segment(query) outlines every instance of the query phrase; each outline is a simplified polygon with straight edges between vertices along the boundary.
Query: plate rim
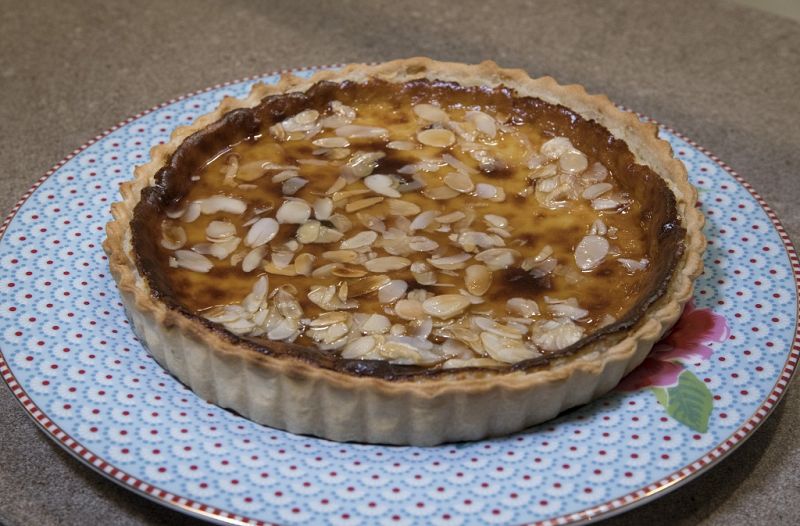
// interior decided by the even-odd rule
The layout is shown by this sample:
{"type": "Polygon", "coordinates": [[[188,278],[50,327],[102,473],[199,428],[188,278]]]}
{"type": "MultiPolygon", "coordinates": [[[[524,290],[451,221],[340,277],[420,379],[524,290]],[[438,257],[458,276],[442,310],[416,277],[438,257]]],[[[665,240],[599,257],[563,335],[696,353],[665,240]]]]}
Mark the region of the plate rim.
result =
{"type": "MultiPolygon", "coordinates": [[[[771,414],[783,398],[796,371],[800,353],[800,314],[795,319],[794,335],[788,355],[769,393],[761,402],[759,406],[737,429],[698,459],[660,479],[623,495],[578,511],[524,524],[532,526],[579,525],[614,516],[644,504],[668,493],[701,475],[725,458],[749,438],[771,414]]],[[[131,475],[95,454],[55,424],[29,397],[12,372],[0,347],[0,376],[27,414],[48,437],[82,463],[122,487],[161,505],[198,518],[223,524],[268,526],[276,523],[237,514],[172,493],[131,475]]],[[[195,96],[228,86],[256,80],[271,76],[342,67],[344,63],[331,64],[280,69],[224,82],[183,94],[130,116],[105,130],[71,152],[45,172],[18,200],[0,225],[0,243],[9,226],[21,208],[41,185],[74,157],[117,130],[132,123],[153,112],[195,96]]],[[[766,214],[780,238],[791,265],[796,295],[796,308],[800,306],[800,260],[793,243],[777,215],[755,189],[735,170],[710,151],[673,128],[639,112],[633,113],[679,138],[705,155],[735,179],[756,201],[766,214]]]]}

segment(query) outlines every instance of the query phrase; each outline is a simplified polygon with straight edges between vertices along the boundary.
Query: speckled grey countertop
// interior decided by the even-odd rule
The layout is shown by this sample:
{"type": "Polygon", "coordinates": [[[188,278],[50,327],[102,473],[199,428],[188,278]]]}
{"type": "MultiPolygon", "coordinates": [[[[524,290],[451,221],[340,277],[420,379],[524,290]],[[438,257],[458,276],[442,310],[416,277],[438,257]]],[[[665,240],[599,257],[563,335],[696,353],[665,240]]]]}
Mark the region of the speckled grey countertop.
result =
{"type": "MultiPolygon", "coordinates": [[[[799,181],[800,149],[800,24],[716,0],[652,2],[648,0],[493,2],[483,0],[391,2],[269,2],[225,1],[125,2],[91,1],[74,2],[1,0],[0,5],[0,138],[3,162],[0,171],[0,208],[7,212],[26,189],[53,164],[86,141],[127,116],[187,92],[213,84],[266,71],[305,65],[381,60],[417,55],[469,63],[490,58],[505,66],[524,68],[534,75],[550,74],[564,83],[579,83],[675,128],[711,150],[742,174],[778,213],[791,237],[800,241],[799,181]]],[[[183,524],[196,522],[111,484],[67,454],[40,432],[5,387],[0,386],[0,522],[9,525],[140,524],[183,524]]],[[[768,421],[743,445],[711,471],[662,498],[607,522],[611,524],[698,524],[717,525],[800,524],[800,452],[795,431],[800,428],[800,389],[794,387],[768,421]]]]}

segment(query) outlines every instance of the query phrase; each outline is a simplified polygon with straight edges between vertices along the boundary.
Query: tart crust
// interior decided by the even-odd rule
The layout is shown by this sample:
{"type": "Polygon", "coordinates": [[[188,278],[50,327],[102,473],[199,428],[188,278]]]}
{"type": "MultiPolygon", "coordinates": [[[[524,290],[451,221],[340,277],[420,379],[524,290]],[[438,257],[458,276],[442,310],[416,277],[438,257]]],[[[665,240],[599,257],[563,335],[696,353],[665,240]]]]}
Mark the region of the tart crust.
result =
{"type": "Polygon", "coordinates": [[[549,419],[567,409],[588,402],[613,389],[622,378],[642,361],[656,341],[676,322],[692,293],[694,280],[701,273],[705,239],[702,233],[704,218],[695,207],[696,191],[689,183],[684,165],[674,158],[669,144],[657,138],[657,126],[641,122],[634,114],[618,110],[605,96],[587,94],[581,85],[560,86],[550,77],[531,79],[524,71],[504,69],[489,61],[476,65],[438,62],[425,58],[413,58],[376,65],[355,64],[336,71],[320,71],[308,80],[285,74],[276,85],[256,84],[245,99],[225,98],[216,110],[173,132],[169,142],[152,148],[150,163],[137,167],[134,179],[121,185],[122,201],[114,204],[104,246],[126,310],[137,335],[158,362],[205,400],[235,411],[259,423],[297,433],[314,435],[334,440],[424,446],[507,434],[549,419]],[[407,375],[400,378],[365,376],[323,368],[299,355],[261,352],[234,337],[159,301],[137,268],[130,224],[142,190],[157,183],[155,176],[185,139],[217,121],[233,109],[255,107],[265,96],[306,90],[319,81],[365,81],[374,78],[397,83],[417,79],[452,81],[464,86],[506,86],[521,95],[565,106],[588,120],[594,120],[626,143],[638,162],[659,173],[675,196],[681,225],[685,232],[684,249],[665,291],[629,329],[606,334],[567,355],[561,355],[538,367],[523,369],[450,369],[435,375],[407,375]]]}

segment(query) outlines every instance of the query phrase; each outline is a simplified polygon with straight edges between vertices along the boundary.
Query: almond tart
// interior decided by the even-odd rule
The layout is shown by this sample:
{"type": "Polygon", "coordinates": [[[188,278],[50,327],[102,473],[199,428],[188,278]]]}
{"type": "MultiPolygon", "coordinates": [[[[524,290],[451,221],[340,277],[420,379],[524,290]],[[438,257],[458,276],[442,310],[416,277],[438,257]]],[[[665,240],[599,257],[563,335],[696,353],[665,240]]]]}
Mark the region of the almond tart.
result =
{"type": "Polygon", "coordinates": [[[577,85],[561,86],[549,77],[533,79],[522,71],[502,69],[490,61],[472,66],[417,58],[375,65],[352,65],[303,79],[287,74],[275,85],[256,84],[246,99],[225,98],[216,110],[173,132],[169,142],[152,148],[150,162],[136,168],[134,179],[121,186],[122,201],[113,205],[105,248],[133,329],[155,359],[202,398],[269,426],[333,440],[422,446],[505,435],[552,418],[567,409],[590,401],[613,389],[677,320],[702,269],[703,220],[685,170],[654,127],[577,85]]]}

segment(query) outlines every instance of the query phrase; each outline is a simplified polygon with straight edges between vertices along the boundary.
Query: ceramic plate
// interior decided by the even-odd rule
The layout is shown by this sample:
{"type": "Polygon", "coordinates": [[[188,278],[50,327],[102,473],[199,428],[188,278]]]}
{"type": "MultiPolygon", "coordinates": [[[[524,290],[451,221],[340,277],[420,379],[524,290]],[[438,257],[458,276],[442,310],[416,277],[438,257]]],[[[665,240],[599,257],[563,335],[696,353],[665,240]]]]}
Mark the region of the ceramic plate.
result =
{"type": "Polygon", "coordinates": [[[671,143],[698,188],[709,240],[705,273],[698,282],[695,298],[674,330],[654,350],[644,364],[613,393],[553,421],[501,439],[424,448],[344,444],[292,434],[260,426],[201,400],[157,365],[132,335],[101,247],[110,204],[117,199],[117,184],[131,177],[134,165],[147,161],[149,147],[166,140],[171,129],[214,109],[224,95],[243,96],[254,81],[276,82],[276,74],[213,88],[175,100],[132,118],[89,142],[46,174],[10,213],[0,245],[0,286],[5,297],[0,309],[0,372],[20,402],[47,434],[89,465],[119,483],[164,504],[223,523],[306,525],[439,524],[444,525],[576,523],[606,516],[662,494],[714,464],[750,435],[777,404],[797,363],[797,256],[775,215],[741,178],[705,150],[665,127],[660,134],[671,143]]]}

